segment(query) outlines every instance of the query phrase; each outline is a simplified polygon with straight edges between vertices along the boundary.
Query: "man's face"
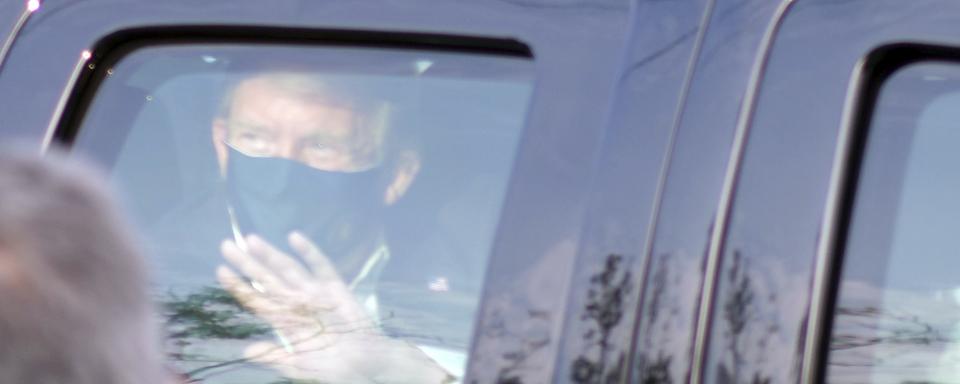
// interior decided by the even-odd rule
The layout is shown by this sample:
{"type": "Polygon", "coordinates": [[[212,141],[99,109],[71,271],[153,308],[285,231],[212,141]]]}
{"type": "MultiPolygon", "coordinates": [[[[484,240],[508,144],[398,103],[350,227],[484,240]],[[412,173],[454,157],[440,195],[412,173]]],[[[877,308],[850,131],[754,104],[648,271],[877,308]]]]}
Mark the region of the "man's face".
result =
{"type": "Polygon", "coordinates": [[[256,157],[276,157],[294,160],[319,170],[339,172],[358,172],[377,166],[380,160],[383,134],[380,127],[361,121],[364,117],[345,103],[337,102],[335,96],[327,97],[316,94],[306,94],[288,90],[266,78],[252,78],[239,84],[234,92],[228,115],[216,120],[214,124],[214,140],[221,166],[225,166],[228,154],[227,145],[242,153],[256,157]]]}
{"type": "MultiPolygon", "coordinates": [[[[337,100],[336,95],[324,95],[318,92],[308,93],[294,91],[286,88],[269,76],[251,77],[240,83],[234,91],[227,115],[215,119],[213,126],[213,141],[221,171],[225,175],[229,156],[228,146],[249,156],[282,158],[294,160],[319,170],[335,172],[360,172],[382,165],[385,128],[377,116],[364,115],[348,104],[337,100]]],[[[414,151],[403,151],[398,156],[382,195],[384,205],[391,205],[403,196],[419,172],[419,156],[414,151]]]]}

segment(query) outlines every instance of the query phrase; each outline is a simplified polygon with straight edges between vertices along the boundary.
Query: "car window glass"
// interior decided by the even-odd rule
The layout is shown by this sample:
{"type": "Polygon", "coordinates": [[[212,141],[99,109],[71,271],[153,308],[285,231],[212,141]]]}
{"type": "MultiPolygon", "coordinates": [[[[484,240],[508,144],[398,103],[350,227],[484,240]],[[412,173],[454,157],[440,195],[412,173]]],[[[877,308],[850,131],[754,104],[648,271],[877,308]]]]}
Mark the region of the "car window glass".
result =
{"type": "Polygon", "coordinates": [[[363,382],[452,382],[462,376],[488,255],[530,98],[532,62],[524,57],[413,50],[220,43],[146,46],[103,64],[93,76],[99,86],[79,126],[73,149],[104,165],[144,239],[151,262],[155,298],[161,306],[171,367],[185,378],[206,383],[363,382]]]}
{"type": "Polygon", "coordinates": [[[904,67],[889,77],[881,88],[866,138],[864,157],[856,191],[829,347],[826,381],[841,383],[887,383],[956,382],[960,381],[960,259],[960,152],[960,65],[943,62],[924,62],[904,67]]]}

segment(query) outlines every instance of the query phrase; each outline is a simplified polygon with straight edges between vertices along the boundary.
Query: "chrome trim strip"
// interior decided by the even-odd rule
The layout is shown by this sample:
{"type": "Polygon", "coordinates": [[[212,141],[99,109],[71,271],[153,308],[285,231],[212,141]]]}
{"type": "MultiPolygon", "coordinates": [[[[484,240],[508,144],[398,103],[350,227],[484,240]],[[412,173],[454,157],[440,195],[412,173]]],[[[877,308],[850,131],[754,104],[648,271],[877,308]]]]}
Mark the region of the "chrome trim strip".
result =
{"type": "Polygon", "coordinates": [[[773,42],[786,14],[795,0],[784,0],[779,4],[759,46],[742,105],[726,172],[721,196],[714,220],[711,234],[704,280],[701,288],[700,305],[696,327],[691,374],[689,384],[702,384],[707,354],[707,346],[713,302],[721,261],[722,243],[726,234],[726,228],[732,208],[734,191],[745,149],[746,141],[758,98],[759,89],[768,61],[773,42]]]}
{"type": "Polygon", "coordinates": [[[675,149],[677,133],[682,122],[682,118],[693,79],[713,13],[715,6],[716,0],[708,0],[698,25],[700,29],[691,51],[691,56],[689,60],[682,85],[677,100],[677,105],[672,122],[666,148],[662,158],[655,192],[653,200],[654,204],[649,217],[646,235],[644,239],[644,247],[641,254],[643,258],[639,270],[643,278],[638,282],[639,288],[636,307],[634,315],[636,319],[631,335],[631,343],[626,360],[628,365],[625,383],[630,383],[634,381],[633,376],[635,372],[633,364],[638,348],[638,336],[642,322],[643,309],[648,273],[653,256],[653,246],[656,236],[659,219],[672,158],[675,149]]]}
{"type": "Polygon", "coordinates": [[[857,109],[861,101],[861,89],[865,80],[863,74],[866,63],[862,58],[854,68],[850,84],[847,90],[837,145],[835,152],[825,209],[819,237],[820,241],[817,248],[813,281],[813,286],[806,326],[807,332],[804,344],[800,375],[801,383],[811,383],[818,376],[817,357],[818,344],[828,330],[824,329],[825,317],[829,312],[826,304],[831,293],[827,285],[836,265],[831,255],[836,245],[842,200],[848,191],[846,180],[849,175],[849,159],[855,131],[854,122],[857,109]]]}
{"type": "Polygon", "coordinates": [[[0,46],[0,72],[6,62],[7,56],[20,32],[30,17],[37,8],[31,9],[29,1],[24,3],[24,8],[16,22],[4,42],[2,46],[0,46]]]}
{"type": "Polygon", "coordinates": [[[64,88],[46,129],[39,153],[43,154],[48,151],[53,139],[56,129],[64,111],[67,102],[79,77],[81,72],[87,63],[91,56],[91,52],[86,50],[81,53],[80,59],[75,66],[64,88]]]}

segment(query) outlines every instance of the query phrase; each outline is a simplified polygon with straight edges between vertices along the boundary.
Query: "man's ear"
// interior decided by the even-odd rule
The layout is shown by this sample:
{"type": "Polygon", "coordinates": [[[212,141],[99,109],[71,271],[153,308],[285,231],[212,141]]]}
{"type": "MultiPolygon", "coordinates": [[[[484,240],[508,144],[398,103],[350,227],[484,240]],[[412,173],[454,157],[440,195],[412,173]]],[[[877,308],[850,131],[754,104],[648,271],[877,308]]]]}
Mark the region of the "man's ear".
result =
{"type": "Polygon", "coordinates": [[[414,151],[408,150],[400,153],[396,168],[395,169],[393,179],[387,187],[384,194],[384,202],[387,206],[395,204],[408,190],[417,176],[420,170],[421,164],[419,155],[414,151]]]}
{"type": "Polygon", "coordinates": [[[222,176],[226,176],[226,167],[228,154],[228,150],[226,146],[227,132],[227,124],[225,119],[219,117],[214,119],[212,126],[212,143],[215,151],[221,175],[222,176]]]}

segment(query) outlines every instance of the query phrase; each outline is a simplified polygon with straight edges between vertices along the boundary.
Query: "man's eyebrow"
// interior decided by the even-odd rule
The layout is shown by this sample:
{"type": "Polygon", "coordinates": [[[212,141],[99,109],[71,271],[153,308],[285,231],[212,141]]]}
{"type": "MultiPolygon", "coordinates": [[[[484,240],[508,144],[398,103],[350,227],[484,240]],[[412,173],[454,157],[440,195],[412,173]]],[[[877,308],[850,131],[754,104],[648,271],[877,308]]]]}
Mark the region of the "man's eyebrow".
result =
{"type": "Polygon", "coordinates": [[[310,140],[329,142],[341,141],[344,139],[328,133],[315,133],[310,135],[305,139],[310,140]]]}
{"type": "Polygon", "coordinates": [[[247,130],[251,130],[261,132],[266,132],[270,131],[264,124],[252,122],[238,121],[231,121],[227,123],[231,129],[235,128],[239,128],[247,130]]]}

